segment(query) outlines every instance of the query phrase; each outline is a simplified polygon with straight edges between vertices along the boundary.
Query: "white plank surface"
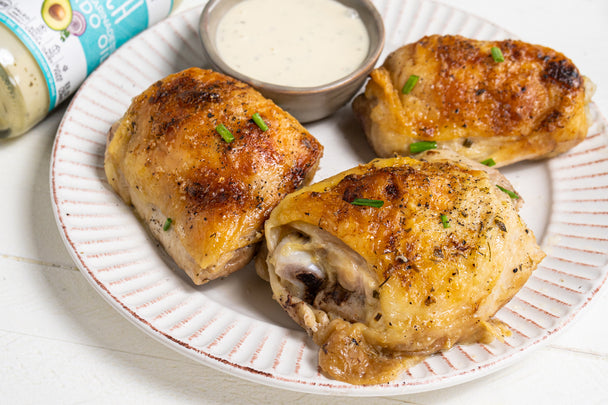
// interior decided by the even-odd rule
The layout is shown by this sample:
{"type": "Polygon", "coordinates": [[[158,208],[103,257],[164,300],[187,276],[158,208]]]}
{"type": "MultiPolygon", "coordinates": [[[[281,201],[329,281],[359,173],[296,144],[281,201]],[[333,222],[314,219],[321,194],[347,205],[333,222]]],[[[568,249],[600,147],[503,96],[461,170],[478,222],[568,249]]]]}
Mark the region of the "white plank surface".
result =
{"type": "MultiPolygon", "coordinates": [[[[64,248],[52,214],[48,181],[50,153],[54,134],[63,111],[59,109],[24,137],[0,143],[0,209],[3,214],[0,244],[0,402],[10,404],[122,403],[221,404],[261,404],[272,403],[325,404],[347,402],[353,404],[516,404],[525,403],[548,404],[608,404],[608,289],[605,285],[595,299],[568,327],[540,348],[509,367],[476,381],[437,391],[399,397],[349,399],[303,394],[257,385],[213,370],[167,348],[142,332],[110,307],[85,281],[64,248]]],[[[583,73],[591,77],[599,87],[594,99],[606,117],[608,108],[608,3],[600,0],[556,1],[511,0],[505,3],[479,0],[443,0],[442,2],[485,18],[511,31],[524,40],[553,47],[571,57],[583,73]]],[[[197,0],[185,0],[177,5],[177,12],[198,4],[197,0]]]]}

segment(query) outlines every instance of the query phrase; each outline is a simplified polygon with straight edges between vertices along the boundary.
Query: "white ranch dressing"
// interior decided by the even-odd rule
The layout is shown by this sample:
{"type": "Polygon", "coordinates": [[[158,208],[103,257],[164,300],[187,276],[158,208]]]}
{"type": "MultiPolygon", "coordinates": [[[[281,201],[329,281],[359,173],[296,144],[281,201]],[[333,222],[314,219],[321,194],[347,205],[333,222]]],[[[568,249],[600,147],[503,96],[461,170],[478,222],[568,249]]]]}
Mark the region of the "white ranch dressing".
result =
{"type": "Polygon", "coordinates": [[[357,12],[334,0],[245,0],[232,7],[220,20],[216,35],[216,44],[220,57],[233,69],[258,80],[270,83],[295,87],[310,87],[330,83],[347,75],[356,69],[363,61],[367,55],[370,41],[367,31],[357,12]]]}

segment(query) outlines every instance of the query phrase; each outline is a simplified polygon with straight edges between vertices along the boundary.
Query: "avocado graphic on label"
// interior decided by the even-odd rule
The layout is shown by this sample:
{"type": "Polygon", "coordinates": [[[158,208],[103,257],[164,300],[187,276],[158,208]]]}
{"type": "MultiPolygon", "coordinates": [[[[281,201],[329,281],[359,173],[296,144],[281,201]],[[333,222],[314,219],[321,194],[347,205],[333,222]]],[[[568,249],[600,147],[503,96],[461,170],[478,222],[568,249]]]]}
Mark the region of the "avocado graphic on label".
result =
{"type": "Polygon", "coordinates": [[[44,21],[50,28],[56,31],[62,31],[66,30],[72,21],[73,13],[71,5],[69,0],[45,0],[42,5],[41,14],[44,21]]]}

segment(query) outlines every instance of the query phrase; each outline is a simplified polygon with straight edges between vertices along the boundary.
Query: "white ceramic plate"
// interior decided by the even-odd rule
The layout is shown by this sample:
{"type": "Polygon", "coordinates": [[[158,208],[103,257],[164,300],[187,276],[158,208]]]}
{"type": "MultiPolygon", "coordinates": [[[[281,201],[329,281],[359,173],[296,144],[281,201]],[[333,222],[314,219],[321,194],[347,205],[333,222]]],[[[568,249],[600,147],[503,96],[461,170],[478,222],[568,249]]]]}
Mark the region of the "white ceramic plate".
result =
{"type": "MultiPolygon", "coordinates": [[[[158,79],[189,66],[204,65],[196,29],[200,8],[167,19],[123,46],[92,74],[72,101],[58,131],[51,162],[51,190],[58,227],[73,258],[91,284],[114,307],[150,335],[173,348],[213,368],[260,383],[305,392],[361,396],[402,394],[435,389],[474,379],[505,366],[564,327],[591,300],[608,276],[608,137],[605,120],[593,105],[591,109],[594,123],[586,140],[569,153],[549,161],[520,164],[503,170],[527,202],[521,214],[534,231],[548,255],[526,285],[496,316],[509,325],[514,333],[502,343],[460,345],[447,352],[432,356],[393,382],[378,386],[353,386],[323,377],[317,370],[317,348],[299,327],[272,301],[269,286],[257,278],[251,265],[230,277],[199,287],[194,286],[149,236],[128,207],[112,192],[104,176],[103,165],[106,132],[127,108],[131,98],[158,79]]],[[[430,33],[453,33],[484,39],[498,39],[510,36],[505,30],[473,16],[433,2],[417,0],[401,2],[387,0],[375,2],[385,19],[387,37],[384,57],[398,46],[430,33]]],[[[326,147],[317,180],[374,158],[347,106],[330,118],[307,127],[326,147]]]]}

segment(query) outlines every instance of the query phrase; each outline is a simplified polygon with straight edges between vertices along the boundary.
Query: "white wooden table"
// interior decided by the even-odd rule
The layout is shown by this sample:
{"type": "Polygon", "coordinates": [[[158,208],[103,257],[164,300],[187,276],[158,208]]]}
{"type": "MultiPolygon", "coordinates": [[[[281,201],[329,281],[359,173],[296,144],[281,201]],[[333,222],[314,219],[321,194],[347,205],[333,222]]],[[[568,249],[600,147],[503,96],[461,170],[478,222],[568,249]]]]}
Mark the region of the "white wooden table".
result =
{"type": "MultiPolygon", "coordinates": [[[[437,391],[386,398],[340,398],[297,393],[259,385],[227,375],[195,362],[164,346],[142,332],[110,307],[85,280],[63,246],[52,211],[49,188],[49,162],[54,135],[64,110],[63,106],[23,137],[0,143],[0,314],[0,404],[136,403],[264,404],[273,403],[327,404],[347,401],[351,404],[388,403],[424,404],[608,404],[608,286],[604,286],[590,305],[560,333],[513,365],[475,381],[437,391]]],[[[490,20],[529,42],[547,45],[568,55],[584,74],[592,78],[598,86],[594,100],[604,115],[608,114],[608,2],[601,0],[556,1],[514,0],[499,2],[483,0],[440,0],[445,3],[490,20]]],[[[177,4],[176,13],[197,5],[198,0],[185,0],[177,4]]]]}

